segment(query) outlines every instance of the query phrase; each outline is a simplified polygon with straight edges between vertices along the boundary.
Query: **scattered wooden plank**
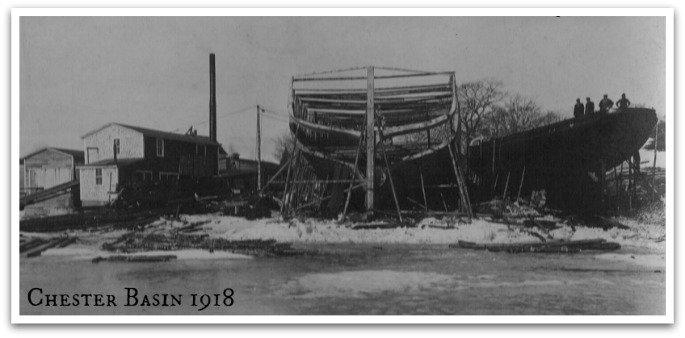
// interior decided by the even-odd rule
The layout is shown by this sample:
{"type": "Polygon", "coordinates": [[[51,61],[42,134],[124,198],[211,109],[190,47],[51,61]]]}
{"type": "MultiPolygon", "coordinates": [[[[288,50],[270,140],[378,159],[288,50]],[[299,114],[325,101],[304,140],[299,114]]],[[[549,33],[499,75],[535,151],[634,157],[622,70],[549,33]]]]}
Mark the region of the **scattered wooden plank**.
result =
{"type": "Polygon", "coordinates": [[[92,259],[92,263],[98,263],[102,261],[117,262],[167,262],[173,259],[177,259],[177,255],[113,255],[115,256],[103,257],[99,256],[92,259]]]}
{"type": "Polygon", "coordinates": [[[453,248],[464,248],[478,250],[487,250],[493,252],[526,253],[526,252],[535,253],[575,253],[589,250],[610,251],[620,249],[620,244],[612,242],[607,242],[603,239],[590,239],[589,240],[563,241],[534,242],[501,244],[482,244],[460,240],[457,244],[453,244],[448,247],[453,248]]]}
{"type": "Polygon", "coordinates": [[[184,232],[190,232],[195,230],[196,228],[206,224],[211,223],[211,220],[204,220],[206,221],[201,221],[190,223],[189,225],[182,227],[178,228],[177,230],[179,233],[184,232]]]}
{"type": "Polygon", "coordinates": [[[50,248],[57,246],[63,242],[68,241],[71,239],[67,237],[62,237],[60,238],[54,238],[49,241],[46,243],[26,251],[25,253],[27,257],[33,257],[40,256],[42,252],[50,248]]]}
{"type": "Polygon", "coordinates": [[[21,253],[45,243],[45,240],[41,238],[37,238],[26,242],[20,245],[20,253],[21,253]]]}

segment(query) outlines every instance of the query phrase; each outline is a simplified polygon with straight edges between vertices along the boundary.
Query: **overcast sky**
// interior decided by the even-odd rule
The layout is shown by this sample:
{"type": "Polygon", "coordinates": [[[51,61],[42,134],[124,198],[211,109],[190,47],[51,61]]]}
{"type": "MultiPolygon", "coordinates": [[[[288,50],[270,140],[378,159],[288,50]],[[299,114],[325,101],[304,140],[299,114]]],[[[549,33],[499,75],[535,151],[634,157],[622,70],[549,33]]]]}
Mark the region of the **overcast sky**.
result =
{"type": "Polygon", "coordinates": [[[243,109],[259,103],[281,114],[281,118],[266,117],[263,121],[263,157],[272,160],[273,139],[287,130],[287,104],[291,76],[303,73],[369,65],[456,72],[458,83],[492,77],[502,81],[506,90],[533,98],[547,110],[555,110],[570,118],[575,98],[591,96],[597,104],[605,92],[616,101],[624,91],[631,102],[653,107],[663,116],[665,107],[665,19],[661,17],[388,17],[336,18],[298,17],[294,18],[150,17],[22,17],[20,24],[20,151],[22,156],[42,146],[51,146],[82,149],[81,136],[109,122],[118,122],[162,130],[183,132],[193,125],[204,135],[208,135],[209,75],[208,54],[216,52],[218,138],[227,150],[231,146],[244,157],[254,158],[256,109],[243,109]]]}

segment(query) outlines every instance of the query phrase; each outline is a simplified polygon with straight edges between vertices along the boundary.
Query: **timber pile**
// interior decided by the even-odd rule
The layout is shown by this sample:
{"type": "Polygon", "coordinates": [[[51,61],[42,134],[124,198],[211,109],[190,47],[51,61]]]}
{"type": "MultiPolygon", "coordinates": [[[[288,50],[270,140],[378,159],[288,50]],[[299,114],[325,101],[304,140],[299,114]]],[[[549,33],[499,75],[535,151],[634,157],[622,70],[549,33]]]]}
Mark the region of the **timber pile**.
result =
{"type": "Polygon", "coordinates": [[[68,236],[64,237],[60,237],[52,238],[47,240],[40,238],[25,241],[25,242],[20,244],[20,254],[25,257],[34,257],[39,256],[45,251],[51,248],[62,248],[67,246],[73,243],[77,240],[77,237],[71,237],[68,236]]]}
{"type": "Polygon", "coordinates": [[[184,214],[208,213],[217,211],[218,205],[214,203],[201,203],[195,200],[176,203],[163,208],[142,210],[138,209],[123,209],[119,210],[105,209],[89,211],[76,214],[64,215],[24,220],[20,220],[20,230],[23,232],[58,232],[68,230],[82,230],[90,228],[102,227],[119,228],[133,228],[150,223],[165,215],[174,215],[178,218],[178,213],[182,210],[184,214]]]}
{"type": "Polygon", "coordinates": [[[103,257],[99,256],[92,259],[92,263],[98,263],[102,261],[119,262],[167,262],[178,257],[175,255],[113,255],[115,256],[103,257]]]}
{"type": "Polygon", "coordinates": [[[620,244],[612,242],[608,242],[603,239],[591,239],[589,240],[565,241],[534,242],[503,244],[481,244],[465,241],[459,241],[457,245],[451,243],[450,248],[464,248],[478,250],[485,250],[493,252],[524,253],[577,253],[590,250],[609,251],[620,249],[620,244]]]}
{"type": "Polygon", "coordinates": [[[260,257],[292,256],[313,255],[317,253],[293,248],[291,243],[278,243],[274,240],[228,240],[221,238],[210,238],[208,234],[184,231],[173,230],[165,232],[146,233],[140,232],[131,232],[124,235],[113,242],[102,244],[105,251],[127,253],[153,251],[170,251],[188,249],[199,249],[213,251],[218,250],[260,257]]]}
{"type": "Polygon", "coordinates": [[[82,229],[109,226],[116,228],[129,228],[149,223],[159,218],[167,210],[150,210],[152,211],[134,212],[114,212],[110,211],[65,215],[25,220],[20,221],[20,230],[23,232],[58,232],[67,230],[82,229]]]}

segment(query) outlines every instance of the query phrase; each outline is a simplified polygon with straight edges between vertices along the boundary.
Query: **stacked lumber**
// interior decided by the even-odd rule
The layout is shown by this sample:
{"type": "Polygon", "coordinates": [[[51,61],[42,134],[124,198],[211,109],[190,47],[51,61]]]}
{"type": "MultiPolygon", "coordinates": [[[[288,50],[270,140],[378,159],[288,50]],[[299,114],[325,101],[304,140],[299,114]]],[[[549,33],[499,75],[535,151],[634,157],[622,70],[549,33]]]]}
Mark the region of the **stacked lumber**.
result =
{"type": "Polygon", "coordinates": [[[112,255],[114,256],[103,257],[99,256],[92,259],[92,263],[98,263],[102,261],[119,262],[167,262],[178,257],[175,255],[112,255]]]}
{"type": "Polygon", "coordinates": [[[77,240],[77,237],[68,237],[61,237],[53,238],[46,240],[41,238],[37,238],[32,240],[27,241],[20,245],[20,255],[27,257],[34,257],[39,256],[45,251],[51,248],[62,248],[67,246],[73,243],[77,240]]]}

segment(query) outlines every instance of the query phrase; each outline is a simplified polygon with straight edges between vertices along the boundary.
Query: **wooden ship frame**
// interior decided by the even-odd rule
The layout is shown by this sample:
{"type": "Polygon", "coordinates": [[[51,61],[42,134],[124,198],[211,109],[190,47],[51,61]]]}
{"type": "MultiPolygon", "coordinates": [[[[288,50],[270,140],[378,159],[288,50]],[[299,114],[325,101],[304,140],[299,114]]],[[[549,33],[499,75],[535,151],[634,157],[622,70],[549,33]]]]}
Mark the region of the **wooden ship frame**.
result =
{"type": "Polygon", "coordinates": [[[293,77],[289,107],[290,128],[293,138],[293,155],[282,168],[285,178],[281,212],[285,217],[308,213],[332,217],[345,216],[352,209],[368,213],[395,215],[402,221],[402,217],[411,211],[435,209],[459,213],[472,218],[471,204],[463,173],[465,165],[455,146],[458,135],[453,123],[459,111],[454,72],[430,72],[370,66],[317,73],[293,77]]]}

